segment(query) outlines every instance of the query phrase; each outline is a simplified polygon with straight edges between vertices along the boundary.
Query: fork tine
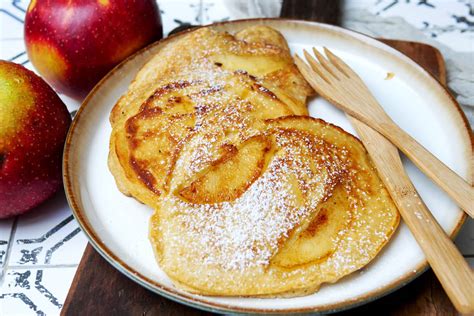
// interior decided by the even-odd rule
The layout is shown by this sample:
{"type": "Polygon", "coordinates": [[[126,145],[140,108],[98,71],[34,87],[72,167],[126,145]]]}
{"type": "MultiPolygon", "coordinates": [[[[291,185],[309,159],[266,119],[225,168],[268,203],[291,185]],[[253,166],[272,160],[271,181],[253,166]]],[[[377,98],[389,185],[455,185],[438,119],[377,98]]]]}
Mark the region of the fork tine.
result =
{"type": "Polygon", "coordinates": [[[338,68],[331,64],[331,62],[324,57],[314,46],[312,49],[314,54],[317,58],[320,64],[332,75],[337,79],[339,80],[339,78],[336,74],[336,71],[339,70],[338,68]]]}
{"type": "Polygon", "coordinates": [[[331,84],[330,76],[325,68],[320,64],[305,50],[303,50],[304,55],[307,61],[316,74],[329,84],[331,84]]]}
{"type": "Polygon", "coordinates": [[[327,85],[330,84],[326,79],[313,71],[299,56],[299,55],[295,54],[295,63],[300,71],[303,75],[308,81],[314,81],[318,87],[326,87],[327,89],[327,85]]]}
{"type": "Polygon", "coordinates": [[[325,53],[328,58],[339,70],[340,71],[349,78],[354,75],[358,77],[358,75],[341,59],[333,53],[327,48],[323,47],[325,53]]]}

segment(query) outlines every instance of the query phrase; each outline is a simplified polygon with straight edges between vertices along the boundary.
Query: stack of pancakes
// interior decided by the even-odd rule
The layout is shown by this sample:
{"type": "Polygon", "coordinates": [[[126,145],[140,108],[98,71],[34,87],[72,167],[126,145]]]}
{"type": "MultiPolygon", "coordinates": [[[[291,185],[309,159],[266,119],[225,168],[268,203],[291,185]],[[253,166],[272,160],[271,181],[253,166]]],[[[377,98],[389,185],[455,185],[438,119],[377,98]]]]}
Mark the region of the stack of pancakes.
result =
{"type": "Polygon", "coordinates": [[[387,242],[398,225],[399,217],[396,209],[374,168],[362,144],[354,137],[338,127],[308,116],[306,100],[313,92],[294,65],[285,38],[278,32],[268,27],[257,26],[245,29],[234,35],[204,28],[171,38],[162,44],[159,51],[139,72],[127,91],[113,108],[110,118],[113,129],[110,142],[109,167],[120,191],[155,209],[150,221],[150,239],[159,265],[178,287],[194,293],[209,295],[283,296],[302,295],[316,291],[322,283],[335,281],[369,263],[387,242]]]}

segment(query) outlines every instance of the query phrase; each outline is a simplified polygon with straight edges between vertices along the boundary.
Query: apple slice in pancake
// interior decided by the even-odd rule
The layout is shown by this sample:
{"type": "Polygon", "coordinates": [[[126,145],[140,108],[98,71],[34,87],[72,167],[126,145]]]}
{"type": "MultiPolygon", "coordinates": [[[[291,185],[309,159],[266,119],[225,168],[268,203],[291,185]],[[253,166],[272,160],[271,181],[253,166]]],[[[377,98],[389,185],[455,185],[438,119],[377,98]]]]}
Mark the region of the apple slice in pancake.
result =
{"type": "Polygon", "coordinates": [[[268,163],[271,156],[272,143],[270,139],[262,135],[258,135],[250,138],[244,142],[237,148],[232,145],[224,145],[221,147],[224,153],[218,160],[211,162],[210,166],[196,175],[196,179],[191,182],[188,186],[178,190],[177,194],[190,203],[217,203],[227,201],[232,201],[241,196],[256,179],[260,177],[268,163]]]}

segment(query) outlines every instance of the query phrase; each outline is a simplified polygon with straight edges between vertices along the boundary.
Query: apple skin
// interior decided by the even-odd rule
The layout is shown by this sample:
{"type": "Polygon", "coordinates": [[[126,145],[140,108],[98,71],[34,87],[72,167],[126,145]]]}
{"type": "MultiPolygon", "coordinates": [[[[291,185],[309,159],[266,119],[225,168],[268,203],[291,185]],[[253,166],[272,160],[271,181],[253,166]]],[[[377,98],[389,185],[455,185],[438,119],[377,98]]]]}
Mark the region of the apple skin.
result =
{"type": "Polygon", "coordinates": [[[5,218],[20,214],[30,210],[50,197],[62,186],[62,154],[65,140],[71,120],[70,114],[62,101],[45,81],[29,70],[20,65],[10,62],[0,60],[0,218],[5,218]]]}
{"type": "Polygon", "coordinates": [[[99,80],[116,65],[133,53],[149,44],[162,38],[162,27],[160,13],[155,0],[33,0],[28,7],[25,20],[25,42],[29,58],[42,77],[58,91],[79,100],[83,99],[99,80]]]}

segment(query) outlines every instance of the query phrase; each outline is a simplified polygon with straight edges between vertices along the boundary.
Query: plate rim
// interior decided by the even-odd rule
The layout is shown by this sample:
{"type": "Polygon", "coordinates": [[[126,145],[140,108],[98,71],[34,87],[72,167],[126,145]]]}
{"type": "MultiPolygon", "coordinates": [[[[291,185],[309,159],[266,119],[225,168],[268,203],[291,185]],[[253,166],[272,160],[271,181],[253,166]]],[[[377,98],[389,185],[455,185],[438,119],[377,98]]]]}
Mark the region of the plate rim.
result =
{"type": "MultiPolygon", "coordinates": [[[[391,293],[412,281],[428,269],[429,265],[426,259],[412,270],[383,286],[362,294],[352,299],[336,303],[298,308],[275,309],[269,308],[251,308],[234,306],[223,303],[216,303],[202,300],[188,293],[181,293],[172,287],[166,286],[150,279],[129,266],[114,254],[99,238],[85,216],[84,210],[80,208],[72,186],[72,173],[70,169],[69,156],[73,143],[76,127],[85,108],[89,105],[92,98],[100,89],[105,82],[131,60],[152,48],[174,38],[203,27],[210,27],[223,25],[270,21],[294,23],[311,26],[312,25],[333,29],[351,36],[355,34],[369,39],[403,55],[420,68],[420,70],[436,81],[451,101],[447,107],[457,111],[464,124],[458,129],[467,131],[468,137],[467,141],[471,146],[471,161],[474,150],[474,136],[470,129],[470,125],[465,114],[458,103],[443,84],[430,73],[416,63],[413,59],[373,37],[359,32],[328,24],[304,20],[280,18],[257,18],[253,19],[244,19],[221,22],[201,26],[174,34],[153,43],[141,49],[127,58],[115,67],[98,82],[83,101],[75,116],[67,135],[64,148],[63,159],[63,182],[67,200],[73,214],[92,246],[108,262],[128,278],[155,293],[177,302],[203,310],[214,312],[253,313],[272,313],[276,314],[291,313],[330,312],[340,311],[356,307],[372,301],[391,293]]],[[[454,229],[448,234],[452,239],[456,236],[468,216],[463,211],[454,229]]],[[[470,165],[469,176],[472,184],[474,168],[470,165]]]]}

